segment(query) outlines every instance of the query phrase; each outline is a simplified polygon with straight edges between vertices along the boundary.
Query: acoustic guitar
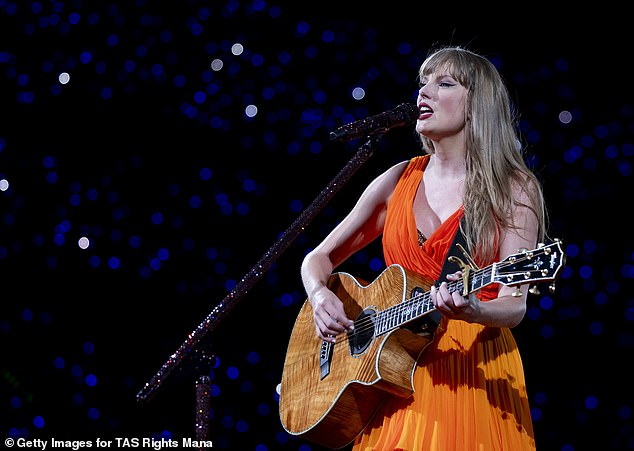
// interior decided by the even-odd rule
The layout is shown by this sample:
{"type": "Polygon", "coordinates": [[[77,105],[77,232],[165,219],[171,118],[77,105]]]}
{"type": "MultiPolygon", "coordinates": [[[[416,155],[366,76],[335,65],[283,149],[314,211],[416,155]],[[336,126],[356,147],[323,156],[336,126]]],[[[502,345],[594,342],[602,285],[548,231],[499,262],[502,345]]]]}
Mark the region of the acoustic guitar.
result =
{"type": "MultiPolygon", "coordinates": [[[[354,318],[354,331],[338,336],[336,343],[324,342],[316,335],[311,304],[308,299],[304,302],[293,327],[286,354],[280,387],[279,412],[282,425],[287,432],[332,449],[339,449],[351,443],[361,433],[386,398],[392,396],[408,397],[413,393],[412,378],[418,358],[433,338],[436,322],[428,320],[435,307],[431,301],[430,282],[396,264],[387,267],[372,283],[364,284],[346,272],[336,272],[329,277],[328,287],[342,300],[347,317],[354,318]]],[[[503,260],[481,269],[461,263],[463,278],[448,283],[449,292],[459,290],[465,296],[493,283],[512,286],[556,280],[566,261],[560,240],[551,244],[513,254],[503,260]]]]}

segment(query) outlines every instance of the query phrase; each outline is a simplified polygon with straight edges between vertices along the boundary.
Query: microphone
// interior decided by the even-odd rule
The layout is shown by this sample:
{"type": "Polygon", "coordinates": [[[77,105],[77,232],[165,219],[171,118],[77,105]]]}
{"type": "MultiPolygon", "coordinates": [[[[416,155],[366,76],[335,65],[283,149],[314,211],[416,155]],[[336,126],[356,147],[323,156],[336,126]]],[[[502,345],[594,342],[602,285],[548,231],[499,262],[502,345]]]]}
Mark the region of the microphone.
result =
{"type": "Polygon", "coordinates": [[[416,105],[404,103],[391,110],[360,120],[345,125],[330,133],[330,140],[347,141],[352,140],[357,138],[385,133],[391,129],[408,125],[416,121],[419,116],[419,110],[416,105]]]}

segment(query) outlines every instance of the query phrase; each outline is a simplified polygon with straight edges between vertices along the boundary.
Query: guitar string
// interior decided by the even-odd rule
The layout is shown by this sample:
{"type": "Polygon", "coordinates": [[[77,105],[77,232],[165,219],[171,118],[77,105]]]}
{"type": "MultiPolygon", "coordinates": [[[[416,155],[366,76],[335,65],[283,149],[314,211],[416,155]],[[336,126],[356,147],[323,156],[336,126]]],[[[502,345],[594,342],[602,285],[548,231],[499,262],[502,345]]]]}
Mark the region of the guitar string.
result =
{"type": "MultiPolygon", "coordinates": [[[[402,311],[410,311],[409,306],[414,304],[419,303],[419,307],[429,308],[431,301],[430,299],[431,293],[428,291],[413,297],[389,308],[379,313],[382,317],[387,318],[382,324],[389,324],[389,320],[393,319],[395,314],[401,317],[403,316],[402,311]],[[421,297],[426,297],[424,304],[420,305],[419,301],[421,297]],[[409,307],[406,309],[403,307],[409,307]]],[[[349,334],[354,336],[357,332],[360,333],[376,327],[376,321],[371,317],[366,317],[358,322],[355,326],[355,330],[349,334]]],[[[525,260],[535,258],[534,254],[527,254],[527,255],[512,262],[501,262],[497,264],[498,269],[504,269],[508,266],[514,265],[525,260]]],[[[480,278],[490,275],[494,265],[491,265],[483,269],[474,272],[473,280],[476,280],[480,275],[480,278]]],[[[453,291],[463,290],[462,279],[451,284],[449,288],[453,291]]],[[[383,333],[395,328],[393,327],[388,327],[383,333]]],[[[426,314],[434,310],[430,308],[426,314]]],[[[504,275],[502,272],[500,275],[504,275]]]]}
{"type": "MultiPolygon", "coordinates": [[[[369,316],[362,319],[355,323],[355,328],[353,332],[346,334],[349,340],[372,329],[376,329],[376,319],[379,315],[387,319],[381,324],[389,323],[389,320],[394,319],[395,315],[402,317],[401,311],[408,306],[418,304],[419,309],[421,307],[429,308],[429,311],[424,313],[429,313],[436,308],[430,308],[431,300],[431,292],[427,291],[420,294],[418,294],[400,303],[386,309],[371,317],[369,316]],[[422,300],[424,304],[420,304],[421,298],[427,298],[422,300]]],[[[527,253],[527,255],[512,262],[506,261],[497,263],[497,269],[501,270],[526,260],[533,259],[536,255],[527,253]]],[[[494,265],[491,265],[481,270],[474,271],[473,275],[473,279],[482,278],[486,274],[492,272],[494,265]]],[[[451,292],[463,289],[462,280],[458,280],[448,285],[450,289],[455,288],[451,292]]],[[[396,327],[388,327],[382,334],[396,327]]],[[[498,271],[499,275],[503,276],[504,274],[498,271]]],[[[341,342],[334,342],[336,344],[341,342]]],[[[409,309],[404,310],[409,311],[409,309]]]]}

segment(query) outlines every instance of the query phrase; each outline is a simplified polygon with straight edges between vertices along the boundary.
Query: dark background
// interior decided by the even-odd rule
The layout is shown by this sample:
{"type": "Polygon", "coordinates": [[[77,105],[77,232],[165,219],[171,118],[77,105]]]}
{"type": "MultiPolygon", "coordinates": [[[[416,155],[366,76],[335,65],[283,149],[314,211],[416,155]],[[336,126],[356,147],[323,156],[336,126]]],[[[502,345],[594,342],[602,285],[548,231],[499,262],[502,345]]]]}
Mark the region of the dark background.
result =
{"type": "MultiPolygon", "coordinates": [[[[538,450],[634,449],[632,378],[634,248],[629,223],[632,189],[634,105],[629,67],[633,40],[625,12],[604,3],[593,10],[515,6],[512,12],[454,5],[392,2],[374,7],[364,2],[238,2],[234,1],[0,2],[0,178],[9,184],[0,194],[0,268],[3,288],[0,303],[0,434],[1,438],[84,439],[195,437],[195,380],[205,368],[188,356],[143,404],[136,395],[206,317],[236,286],[248,289],[222,315],[198,348],[219,357],[211,375],[210,438],[218,449],[305,450],[320,448],[283,432],[275,389],[280,380],[286,347],[293,323],[305,298],[299,278],[300,259],[343,217],[369,180],[392,164],[421,152],[410,129],[392,130],[381,142],[373,157],[274,261],[263,277],[246,286],[241,281],[353,156],[361,142],[332,143],[328,133],[346,122],[376,114],[415,99],[418,68],[429,50],[442,44],[462,44],[491,58],[507,81],[521,118],[520,126],[529,161],[543,183],[549,207],[551,236],[562,239],[569,259],[554,292],[532,297],[525,320],[514,332],[523,355],[538,450]],[[353,88],[366,90],[363,99],[352,98],[353,88]],[[573,120],[562,124],[559,113],[568,111],[573,120]],[[248,105],[258,106],[254,118],[246,115],[248,105]],[[91,240],[87,250],[78,246],[81,237],[91,240]],[[61,85],[58,76],[67,71],[70,82],[61,85]],[[238,42],[244,51],[236,56],[230,49],[238,42]],[[210,68],[216,58],[224,63],[219,71],[210,68]]],[[[380,250],[374,245],[345,266],[351,273],[372,279],[382,270],[380,250]]]]}

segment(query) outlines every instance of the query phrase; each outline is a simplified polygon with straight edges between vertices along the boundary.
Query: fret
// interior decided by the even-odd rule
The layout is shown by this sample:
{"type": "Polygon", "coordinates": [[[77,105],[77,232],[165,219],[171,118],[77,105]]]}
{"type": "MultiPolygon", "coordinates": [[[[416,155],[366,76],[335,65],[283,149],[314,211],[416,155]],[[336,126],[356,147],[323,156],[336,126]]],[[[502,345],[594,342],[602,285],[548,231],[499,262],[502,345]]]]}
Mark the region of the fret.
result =
{"type": "Polygon", "coordinates": [[[398,323],[400,324],[407,321],[407,317],[409,316],[411,311],[409,307],[410,303],[408,302],[403,302],[400,309],[398,309],[397,322],[398,323]]]}
{"type": "Polygon", "coordinates": [[[413,298],[415,299],[411,299],[408,303],[409,307],[408,306],[409,314],[407,320],[408,321],[417,317],[420,313],[420,303],[418,299],[419,298],[413,298]]]}
{"type": "Polygon", "coordinates": [[[376,318],[375,325],[375,331],[376,335],[380,335],[384,333],[384,327],[385,315],[386,317],[385,311],[378,313],[376,318]]]}
{"type": "Polygon", "coordinates": [[[408,317],[411,313],[411,309],[409,307],[410,302],[404,302],[402,306],[399,310],[398,322],[401,323],[406,322],[408,317]]]}
{"type": "MultiPolygon", "coordinates": [[[[509,257],[502,262],[494,263],[482,269],[470,270],[467,279],[468,293],[474,292],[496,281],[496,276],[501,278],[498,273],[501,269],[505,269],[503,284],[510,285],[517,284],[516,279],[526,282],[526,272],[535,273],[538,277],[534,280],[543,280],[547,279],[543,273],[539,271],[535,264],[523,263],[527,258],[525,252],[517,255],[509,257]],[[522,262],[527,269],[517,267],[522,262]]],[[[431,292],[421,290],[411,298],[380,312],[376,313],[374,324],[375,336],[382,335],[435,309],[435,307],[431,301],[431,292]]],[[[463,293],[465,280],[461,279],[446,284],[450,293],[455,291],[463,293]]],[[[549,248],[540,248],[533,251],[530,258],[532,258],[534,253],[540,253],[551,254],[562,259],[563,255],[560,251],[560,254],[550,252],[549,248]]],[[[549,269],[555,273],[560,270],[561,266],[549,269]]]]}
{"type": "Polygon", "coordinates": [[[398,315],[396,315],[394,311],[392,311],[390,316],[389,327],[390,329],[394,328],[398,325],[397,318],[398,320],[398,315]]]}
{"type": "Polygon", "coordinates": [[[469,285],[470,290],[468,291],[472,291],[480,287],[482,279],[481,278],[481,271],[476,271],[471,274],[472,278],[469,285]]]}
{"type": "Polygon", "coordinates": [[[425,301],[425,296],[419,296],[417,303],[416,316],[418,316],[422,315],[425,311],[425,306],[426,308],[425,301]]]}

